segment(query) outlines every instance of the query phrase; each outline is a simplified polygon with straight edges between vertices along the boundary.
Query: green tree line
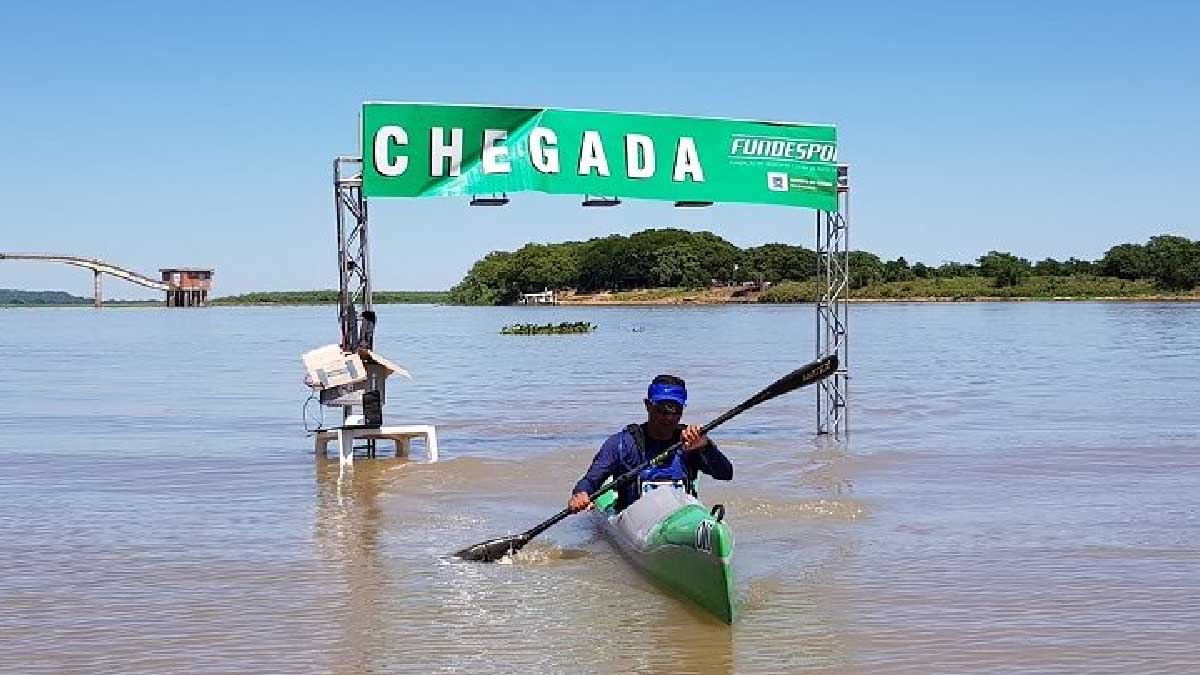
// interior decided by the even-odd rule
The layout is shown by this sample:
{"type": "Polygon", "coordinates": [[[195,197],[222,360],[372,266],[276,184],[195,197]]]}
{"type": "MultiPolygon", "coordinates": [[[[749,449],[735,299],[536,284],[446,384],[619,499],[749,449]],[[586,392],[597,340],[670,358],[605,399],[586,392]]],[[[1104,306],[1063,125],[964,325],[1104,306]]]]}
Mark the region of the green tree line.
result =
{"type": "MultiPolygon", "coordinates": [[[[476,262],[460,283],[450,290],[448,301],[463,304],[507,304],[516,301],[521,293],[570,288],[582,293],[661,287],[699,288],[732,283],[806,281],[817,275],[818,255],[812,248],[776,243],[742,249],[710,232],[694,232],[670,228],[553,244],[528,244],[515,251],[493,251],[476,262]]],[[[850,251],[851,286],[857,290],[881,282],[968,277],[988,277],[996,287],[1015,287],[1032,276],[1062,277],[1085,276],[1151,281],[1163,291],[1187,291],[1200,284],[1200,242],[1180,236],[1158,235],[1143,244],[1122,244],[1112,247],[1098,260],[1048,258],[1035,262],[1005,251],[990,251],[970,263],[946,262],[933,266],[900,258],[891,261],[866,251],[850,251]]]]}
{"type": "MultiPolygon", "coordinates": [[[[224,296],[210,299],[210,305],[251,305],[292,304],[296,305],[313,304],[336,304],[339,299],[339,292],[335,289],[321,289],[323,290],[255,292],[232,296],[224,296]]],[[[447,301],[447,291],[376,291],[371,295],[374,304],[439,304],[447,301]]]]}

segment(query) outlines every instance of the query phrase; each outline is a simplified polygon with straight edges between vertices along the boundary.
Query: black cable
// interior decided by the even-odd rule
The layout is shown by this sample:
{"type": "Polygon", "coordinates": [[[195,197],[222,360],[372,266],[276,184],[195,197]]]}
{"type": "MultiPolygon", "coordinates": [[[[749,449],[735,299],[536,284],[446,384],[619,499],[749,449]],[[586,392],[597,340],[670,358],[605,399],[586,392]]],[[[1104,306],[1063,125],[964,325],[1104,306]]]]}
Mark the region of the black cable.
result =
{"type": "Polygon", "coordinates": [[[318,404],[319,415],[313,416],[310,418],[316,422],[317,426],[315,429],[309,427],[310,416],[308,410],[310,404],[317,399],[317,395],[314,391],[304,403],[302,409],[302,420],[305,431],[311,433],[317,433],[323,430],[323,414],[324,408],[318,404]]]}

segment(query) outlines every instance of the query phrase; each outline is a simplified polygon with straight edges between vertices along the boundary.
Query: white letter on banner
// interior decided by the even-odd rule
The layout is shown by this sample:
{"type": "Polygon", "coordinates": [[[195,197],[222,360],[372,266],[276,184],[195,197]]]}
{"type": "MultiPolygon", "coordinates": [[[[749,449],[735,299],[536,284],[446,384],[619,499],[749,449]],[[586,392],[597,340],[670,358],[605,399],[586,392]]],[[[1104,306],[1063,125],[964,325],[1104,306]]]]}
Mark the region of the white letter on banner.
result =
{"type": "Polygon", "coordinates": [[[732,144],[729,153],[732,155],[738,152],[739,145],[744,145],[746,139],[740,137],[732,139],[732,144]]]}
{"type": "Polygon", "coordinates": [[[627,174],[629,178],[651,178],[655,172],[655,158],[653,140],[648,136],[636,134],[628,134],[626,138],[627,174]]]}
{"type": "Polygon", "coordinates": [[[406,171],[408,164],[408,157],[398,154],[393,161],[389,161],[390,147],[393,142],[400,147],[408,144],[408,137],[406,131],[400,126],[383,126],[377,130],[374,140],[374,162],[376,171],[381,175],[390,177],[399,176],[406,171]]]}
{"type": "Polygon", "coordinates": [[[607,177],[610,173],[599,133],[592,130],[584,130],[582,139],[578,169],[578,175],[588,176],[594,168],[599,175],[607,177]]]}
{"type": "Polygon", "coordinates": [[[507,138],[507,131],[500,129],[485,129],[482,154],[482,165],[484,174],[503,173],[511,173],[511,166],[508,160],[508,148],[500,143],[507,138]]]}
{"type": "Polygon", "coordinates": [[[430,145],[431,167],[431,176],[438,177],[443,176],[444,159],[450,159],[448,176],[459,176],[462,158],[462,148],[463,130],[459,128],[451,128],[451,140],[449,145],[445,144],[443,127],[431,127],[430,131],[431,137],[430,145]]]}
{"type": "Polygon", "coordinates": [[[691,175],[693,182],[704,182],[704,176],[694,141],[691,137],[679,137],[672,180],[678,182],[683,182],[685,175],[691,175]]]}
{"type": "Polygon", "coordinates": [[[557,139],[555,132],[550,129],[542,127],[535,127],[529,135],[529,154],[535,169],[541,173],[552,174],[559,174],[559,155],[556,147],[557,139]]]}
{"type": "Polygon", "coordinates": [[[825,145],[821,147],[820,159],[824,162],[832,162],[836,161],[836,146],[830,145],[825,145]]]}

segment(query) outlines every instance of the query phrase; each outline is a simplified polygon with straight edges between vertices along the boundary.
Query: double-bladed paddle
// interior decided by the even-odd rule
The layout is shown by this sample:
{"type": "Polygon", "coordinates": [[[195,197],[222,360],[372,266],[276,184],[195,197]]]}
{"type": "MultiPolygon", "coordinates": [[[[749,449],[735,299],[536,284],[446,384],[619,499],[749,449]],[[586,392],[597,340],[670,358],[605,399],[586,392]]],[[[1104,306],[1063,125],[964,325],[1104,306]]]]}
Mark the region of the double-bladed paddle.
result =
{"type": "MultiPolygon", "coordinates": [[[[743,412],[766,401],[821,380],[835,372],[838,365],[837,354],[832,354],[801,367],[784,376],[740,404],[702,427],[701,432],[705,434],[743,412]]],[[[487,562],[497,561],[508,555],[514,554],[523,547],[533,538],[571,514],[570,509],[564,509],[556,515],[523,533],[495,539],[476,544],[457,552],[455,556],[468,560],[487,562]]],[[[678,442],[651,459],[634,468],[590,494],[589,499],[594,502],[597,497],[611,490],[620,488],[634,480],[641,471],[652,464],[663,461],[682,446],[682,442],[678,442]]]]}

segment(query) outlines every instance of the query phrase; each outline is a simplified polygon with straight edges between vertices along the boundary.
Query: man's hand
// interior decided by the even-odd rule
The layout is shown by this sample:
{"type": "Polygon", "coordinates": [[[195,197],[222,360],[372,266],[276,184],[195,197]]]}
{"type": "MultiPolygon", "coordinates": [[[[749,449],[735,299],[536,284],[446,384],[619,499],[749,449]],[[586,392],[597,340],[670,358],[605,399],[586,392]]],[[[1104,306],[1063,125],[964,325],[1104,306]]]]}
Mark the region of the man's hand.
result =
{"type": "Polygon", "coordinates": [[[567,504],[568,510],[572,513],[576,513],[591,507],[592,503],[587,492],[577,492],[572,495],[567,504]]]}
{"type": "Polygon", "coordinates": [[[696,425],[690,425],[680,434],[686,451],[696,451],[708,446],[709,440],[707,436],[703,434],[700,426],[696,425]]]}

